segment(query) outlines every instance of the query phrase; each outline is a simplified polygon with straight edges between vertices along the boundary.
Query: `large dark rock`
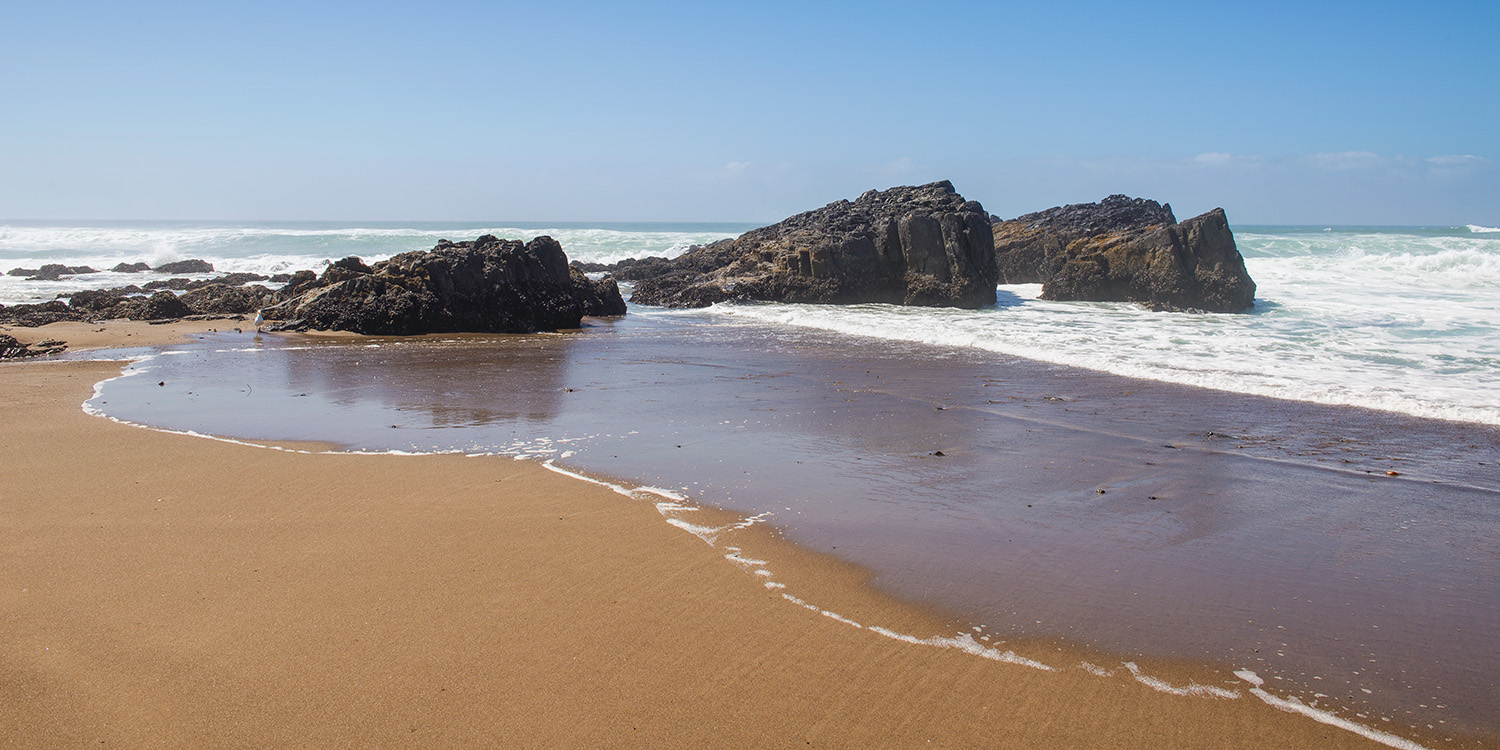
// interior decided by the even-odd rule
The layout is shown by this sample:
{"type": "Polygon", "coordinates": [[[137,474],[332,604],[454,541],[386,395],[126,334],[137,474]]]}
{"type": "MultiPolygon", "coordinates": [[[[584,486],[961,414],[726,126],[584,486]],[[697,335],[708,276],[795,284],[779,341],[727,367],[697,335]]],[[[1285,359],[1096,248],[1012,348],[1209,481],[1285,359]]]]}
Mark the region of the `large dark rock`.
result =
{"type": "Polygon", "coordinates": [[[103,311],[112,308],[127,297],[127,293],[111,289],[101,290],[83,290],[69,294],[68,306],[74,310],[85,311],[103,311]]]}
{"type": "MultiPolygon", "coordinates": [[[[293,296],[307,290],[317,283],[318,279],[317,274],[310,270],[299,270],[282,281],[283,286],[276,292],[281,299],[289,299],[293,296]]],[[[272,281],[276,281],[276,277],[273,277],[272,281]]]]}
{"type": "Polygon", "coordinates": [[[1169,205],[1114,194],[1098,203],[1063,206],[993,224],[997,270],[1002,283],[1043,283],[1042,298],[1054,300],[1140,302],[1157,309],[1241,312],[1253,307],[1255,284],[1248,274],[1222,208],[1178,224],[1169,205]]]}
{"type": "Polygon", "coordinates": [[[830,303],[884,302],[897,304],[978,307],[995,303],[996,271],[988,216],[977,202],[967,201],[947,181],[867,192],[854,201],[839,201],[736,238],[698,247],[671,261],[649,258],[634,262],[631,268],[617,272],[620,277],[637,279],[633,302],[676,307],[699,307],[729,300],[754,300],[830,303]]]}
{"type": "Polygon", "coordinates": [[[193,314],[193,310],[175,294],[169,291],[159,291],[147,298],[142,315],[145,319],[152,320],[178,318],[193,314]]]}
{"type": "Polygon", "coordinates": [[[30,277],[26,280],[59,280],[62,276],[98,273],[96,269],[86,266],[69,267],[61,264],[45,264],[38,269],[14,268],[5,273],[9,276],[19,276],[30,277]]]}
{"type": "Polygon", "coordinates": [[[257,285],[234,286],[218,283],[213,283],[196,287],[183,293],[179,299],[195,314],[232,315],[252,313],[264,307],[271,292],[264,287],[257,285]]]}
{"type": "Polygon", "coordinates": [[[601,317],[626,315],[626,304],[614,279],[608,278],[597,281],[590,280],[582,269],[570,266],[570,277],[575,293],[583,307],[583,315],[601,317]]]}
{"type": "Polygon", "coordinates": [[[211,273],[214,269],[213,265],[200,259],[190,259],[160,265],[154,269],[157,273],[174,274],[211,273]]]}
{"type": "Polygon", "coordinates": [[[1048,258],[1059,255],[1071,241],[1086,237],[1177,223],[1170,206],[1151,200],[1112,195],[1097,203],[1067,205],[1021,216],[1008,221],[996,220],[993,225],[996,259],[1000,283],[1043,283],[1050,274],[1047,266],[1048,258]]]}
{"type": "Polygon", "coordinates": [[[87,320],[87,311],[74,310],[61,300],[51,300],[37,304],[19,304],[0,308],[0,322],[27,327],[35,327],[49,324],[54,322],[87,320]]]}
{"type": "Polygon", "coordinates": [[[624,313],[624,304],[612,280],[594,282],[571,270],[561,246],[550,237],[539,237],[526,244],[485,235],[472,242],[453,243],[443,240],[431,251],[409,252],[369,266],[353,257],[331,264],[319,279],[309,282],[300,273],[277,295],[282,301],[264,310],[268,318],[285,321],[284,328],[346,330],[362,333],[403,335],[436,332],[530,332],[580,327],[583,315],[624,313]]]}
{"type": "Polygon", "coordinates": [[[17,276],[28,276],[30,281],[41,280],[56,281],[63,276],[99,273],[96,269],[86,266],[71,267],[60,264],[46,264],[37,269],[28,269],[18,268],[10,270],[6,275],[17,276]]]}
{"type": "Polygon", "coordinates": [[[109,269],[113,272],[120,273],[137,273],[151,270],[149,265],[143,262],[131,263],[122,262],[109,269]]]}

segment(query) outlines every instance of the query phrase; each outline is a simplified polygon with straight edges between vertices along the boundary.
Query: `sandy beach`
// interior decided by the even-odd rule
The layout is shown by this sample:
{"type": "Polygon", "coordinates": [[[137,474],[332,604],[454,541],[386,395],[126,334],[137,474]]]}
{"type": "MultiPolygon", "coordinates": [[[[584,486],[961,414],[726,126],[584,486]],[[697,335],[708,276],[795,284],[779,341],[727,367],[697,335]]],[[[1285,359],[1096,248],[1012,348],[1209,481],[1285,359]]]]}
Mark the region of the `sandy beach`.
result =
{"type": "MultiPolygon", "coordinates": [[[[1066,668],[1045,671],[935,646],[903,642],[796,605],[725,555],[775,559],[778,580],[843,616],[921,638],[953,635],[959,624],[872,592],[859,568],[796,549],[762,526],[721,534],[713,546],[664,522],[654,505],[522,460],[458,456],[373,456],[292,452],[146,430],[87,415],[78,408],[96,382],[120,372],[112,362],[19,362],[0,366],[0,445],[12,478],[3,493],[0,588],[0,734],[14,747],[139,746],[823,746],[1072,747],[1377,746],[1354,734],[1274,708],[1239,688],[1234,699],[1173,695],[1148,688],[1122,668],[1105,678],[1071,665],[1091,656],[1049,643],[1012,643],[1004,647],[1066,668]]],[[[161,340],[193,330],[112,324],[93,345],[161,340]]],[[[1213,681],[1213,671],[1192,665],[1155,664],[1144,667],[1169,685],[1213,681]]],[[[702,509],[694,520],[709,526],[732,525],[730,514],[702,509]]]]}

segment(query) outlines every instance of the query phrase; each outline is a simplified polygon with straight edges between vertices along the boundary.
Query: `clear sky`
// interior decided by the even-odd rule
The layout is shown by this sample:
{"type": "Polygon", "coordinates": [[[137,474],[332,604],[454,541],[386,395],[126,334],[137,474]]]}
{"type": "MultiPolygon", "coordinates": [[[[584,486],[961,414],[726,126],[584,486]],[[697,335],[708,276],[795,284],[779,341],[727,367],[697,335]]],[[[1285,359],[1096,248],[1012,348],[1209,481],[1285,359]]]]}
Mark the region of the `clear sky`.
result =
{"type": "Polygon", "coordinates": [[[947,2],[609,3],[605,2],[247,3],[54,2],[8,2],[0,16],[0,218],[467,220],[773,220],[869,189],[950,179],[963,194],[1003,217],[1120,192],[1170,202],[1182,218],[1222,205],[1235,223],[1500,224],[1500,2],[947,2]]]}

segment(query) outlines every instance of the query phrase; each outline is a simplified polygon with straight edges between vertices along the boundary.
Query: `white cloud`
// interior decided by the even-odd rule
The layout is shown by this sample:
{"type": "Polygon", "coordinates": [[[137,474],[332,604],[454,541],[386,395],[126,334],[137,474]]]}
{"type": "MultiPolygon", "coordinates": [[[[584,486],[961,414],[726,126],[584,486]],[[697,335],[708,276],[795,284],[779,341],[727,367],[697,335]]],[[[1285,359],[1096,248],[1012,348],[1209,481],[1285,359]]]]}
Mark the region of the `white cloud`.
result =
{"type": "Polygon", "coordinates": [[[1483,167],[1492,164],[1491,160],[1479,156],[1467,154],[1463,155],[1440,155],[1426,158],[1425,162],[1433,167],[1450,169],[1483,167]]]}
{"type": "Polygon", "coordinates": [[[1344,152],[1326,152],[1309,154],[1305,158],[1308,163],[1317,168],[1338,171],[1370,168],[1384,165],[1389,161],[1376,153],[1365,151],[1348,151],[1344,152]]]}

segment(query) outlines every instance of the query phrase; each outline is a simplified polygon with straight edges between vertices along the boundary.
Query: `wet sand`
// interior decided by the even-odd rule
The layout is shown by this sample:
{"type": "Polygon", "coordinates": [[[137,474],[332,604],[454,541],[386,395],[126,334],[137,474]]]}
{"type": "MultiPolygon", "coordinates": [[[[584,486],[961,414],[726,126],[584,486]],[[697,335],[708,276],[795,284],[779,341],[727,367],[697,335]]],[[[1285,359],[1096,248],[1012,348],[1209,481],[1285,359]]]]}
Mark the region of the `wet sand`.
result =
{"type": "MultiPolygon", "coordinates": [[[[0,501],[0,734],[19,746],[558,746],[860,746],[1076,747],[1373,746],[1356,735],[1277,710],[1240,690],[1234,700],[1171,695],[1147,688],[1118,667],[1106,678],[1071,665],[1088,655],[1041,641],[1006,645],[1066,668],[1051,673],[879,635],[870,623],[919,637],[952,635],[957,623],[874,592],[859,568],[791,546],[764,526],[713,534],[717,547],[665,523],[654,504],[505,457],[369,456],[279,451],[135,428],[86,415],[78,407],[96,382],[119,373],[109,362],[28,362],[0,364],[0,444],[10,476],[0,501]],[[747,562],[725,560],[732,551],[774,560],[776,581],[867,625],[859,628],[791,603],[747,562]]],[[[1177,686],[1214,675],[1191,665],[1156,662],[1145,669],[1177,686]]],[[[708,510],[675,511],[703,527],[735,526],[738,515],[708,510]]]]}
{"type": "Polygon", "coordinates": [[[1143,658],[1212,664],[1236,686],[1233,670],[1254,669],[1275,691],[1362,722],[1413,736],[1495,737],[1500,633],[1500,432],[1493,428],[1260,398],[1115,377],[977,352],[732,324],[694,314],[639,315],[567,335],[363,340],[353,345],[304,337],[218,337],[144,365],[149,375],[111,382],[103,408],[121,418],[215,434],[329,442],[360,450],[454,450],[551,457],[573,467],[672,488],[700,501],[767,519],[801,545],[861,565],[884,593],[946,613],[992,638],[1060,640],[1117,655],[1108,665],[1143,658]]]}

